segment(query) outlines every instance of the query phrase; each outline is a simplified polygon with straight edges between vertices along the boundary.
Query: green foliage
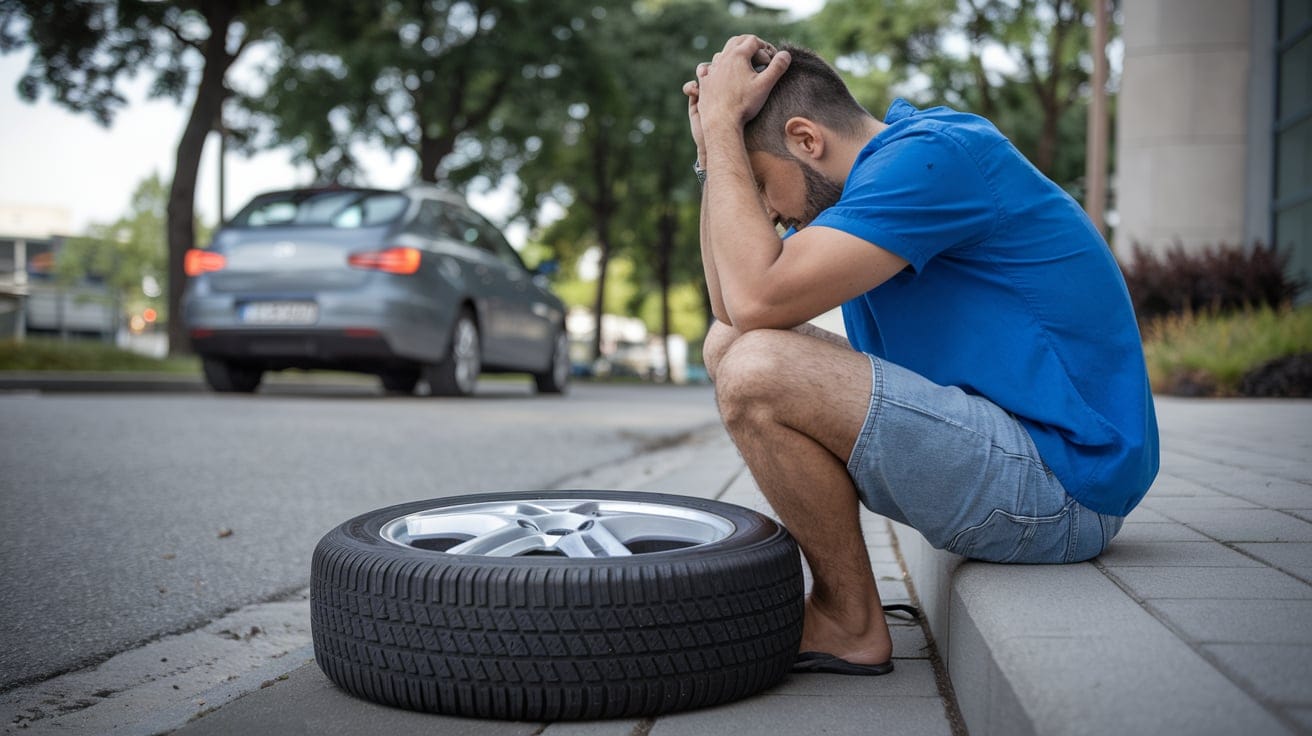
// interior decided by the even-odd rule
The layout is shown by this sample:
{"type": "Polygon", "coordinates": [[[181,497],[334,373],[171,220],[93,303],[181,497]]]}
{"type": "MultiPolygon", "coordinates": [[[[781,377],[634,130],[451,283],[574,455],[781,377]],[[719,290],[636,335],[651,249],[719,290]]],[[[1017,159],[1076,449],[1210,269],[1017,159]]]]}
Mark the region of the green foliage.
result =
{"type": "Polygon", "coordinates": [[[199,363],[193,358],[158,359],[119,349],[107,343],[88,340],[28,339],[21,341],[0,341],[0,371],[70,371],[103,372],[131,371],[199,374],[199,363]]]}
{"type": "Polygon", "coordinates": [[[893,96],[904,95],[920,106],[943,104],[982,115],[994,122],[1041,171],[1069,190],[1077,189],[1084,174],[1085,106],[1092,61],[1089,51],[1092,18],[1089,0],[830,0],[808,26],[808,40],[842,69],[858,99],[878,116],[893,96]]]}
{"type": "Polygon", "coordinates": [[[1209,311],[1201,313],[1186,312],[1162,317],[1149,323],[1144,331],[1144,347],[1150,380],[1155,391],[1163,393],[1179,393],[1229,396],[1237,394],[1244,375],[1270,360],[1312,352],[1312,305],[1296,309],[1264,307],[1223,314],[1209,311]]]}
{"type": "MultiPolygon", "coordinates": [[[[169,186],[155,173],[140,183],[134,192],[128,213],[111,224],[92,224],[86,236],[67,239],[60,248],[55,266],[56,276],[65,283],[73,283],[86,278],[102,280],[125,300],[126,306],[133,310],[146,306],[153,306],[163,319],[168,312],[159,294],[148,295],[143,292],[143,281],[149,279],[162,286],[166,282],[167,250],[165,231],[169,186]]],[[[196,223],[201,238],[207,239],[208,235],[203,225],[196,223]]]]}

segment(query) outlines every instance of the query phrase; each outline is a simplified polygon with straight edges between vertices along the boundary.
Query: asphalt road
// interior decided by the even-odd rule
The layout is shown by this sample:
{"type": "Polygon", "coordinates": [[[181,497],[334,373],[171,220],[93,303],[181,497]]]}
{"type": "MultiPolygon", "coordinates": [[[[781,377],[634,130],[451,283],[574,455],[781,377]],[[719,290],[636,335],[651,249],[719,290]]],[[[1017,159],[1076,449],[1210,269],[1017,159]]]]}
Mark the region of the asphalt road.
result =
{"type": "Polygon", "coordinates": [[[710,388],[581,385],[567,398],[536,397],[515,383],[490,383],[480,396],[469,400],[383,397],[372,387],[279,387],[257,396],[0,393],[0,690],[82,667],[167,634],[195,628],[223,613],[307,586],[312,547],[329,528],[365,510],[410,500],[484,491],[547,488],[559,479],[636,453],[717,421],[710,388]]]}

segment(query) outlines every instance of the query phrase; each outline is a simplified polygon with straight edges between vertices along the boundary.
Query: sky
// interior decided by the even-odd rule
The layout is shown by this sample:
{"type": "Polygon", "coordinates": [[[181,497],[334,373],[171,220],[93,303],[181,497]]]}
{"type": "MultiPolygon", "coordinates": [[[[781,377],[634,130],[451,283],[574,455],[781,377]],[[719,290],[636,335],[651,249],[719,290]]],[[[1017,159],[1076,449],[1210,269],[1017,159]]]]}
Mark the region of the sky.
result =
{"type": "MultiPolygon", "coordinates": [[[[190,98],[180,104],[165,99],[146,99],[151,75],[145,74],[120,84],[129,102],[116,116],[111,127],[102,127],[89,115],[72,113],[50,101],[47,94],[32,105],[20,99],[15,88],[28,63],[30,52],[22,51],[0,56],[0,205],[27,205],[67,209],[72,232],[60,234],[80,234],[91,223],[110,223],[127,213],[134,188],[155,171],[166,180],[171,178],[177,144],[186,121],[190,98]]],[[[274,149],[251,156],[227,155],[225,210],[229,216],[258,192],[309,184],[313,177],[309,166],[294,166],[287,150],[274,149]]],[[[359,151],[369,185],[398,188],[412,182],[416,158],[407,152],[393,156],[379,148],[359,151]]],[[[197,183],[197,212],[205,223],[214,224],[218,213],[217,139],[212,135],[206,145],[197,183]]],[[[471,204],[495,222],[504,223],[509,210],[512,187],[508,183],[495,193],[471,196],[471,204]]],[[[818,10],[824,0],[758,0],[760,4],[786,8],[802,18],[818,10]]],[[[244,68],[240,59],[232,74],[242,74],[244,68]]],[[[522,242],[523,230],[508,235],[522,242]]]]}

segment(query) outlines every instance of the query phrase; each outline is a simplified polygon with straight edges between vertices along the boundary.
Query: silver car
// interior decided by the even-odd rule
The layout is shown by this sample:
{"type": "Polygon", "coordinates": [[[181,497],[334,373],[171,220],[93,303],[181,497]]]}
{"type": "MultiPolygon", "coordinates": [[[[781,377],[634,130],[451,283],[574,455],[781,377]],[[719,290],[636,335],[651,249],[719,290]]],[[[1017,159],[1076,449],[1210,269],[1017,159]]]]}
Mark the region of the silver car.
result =
{"type": "Polygon", "coordinates": [[[377,374],[388,392],[411,393],[423,380],[434,395],[469,395],[481,371],[531,373],[540,393],[563,393],[571,372],[562,302],[548,290],[544,273],[528,270],[501,233],[454,194],[430,186],[397,191],[338,187],[271,192],[257,197],[217,231],[209,248],[187,252],[188,283],[183,300],[183,316],[209,386],[220,392],[254,392],[266,371],[291,368],[345,370],[377,374]]]}

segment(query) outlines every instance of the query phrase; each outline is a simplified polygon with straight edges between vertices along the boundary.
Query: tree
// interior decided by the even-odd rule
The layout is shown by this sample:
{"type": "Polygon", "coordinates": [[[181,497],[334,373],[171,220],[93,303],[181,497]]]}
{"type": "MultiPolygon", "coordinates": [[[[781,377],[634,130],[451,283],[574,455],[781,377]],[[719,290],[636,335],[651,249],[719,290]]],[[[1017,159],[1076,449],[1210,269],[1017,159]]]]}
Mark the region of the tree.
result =
{"type": "MultiPolygon", "coordinates": [[[[253,42],[263,37],[282,12],[274,0],[186,0],[164,3],[141,0],[90,0],[83,2],[44,2],[40,0],[0,0],[0,53],[31,47],[33,57],[17,88],[21,98],[33,102],[45,89],[55,101],[77,112],[86,112],[107,127],[127,101],[117,89],[120,79],[146,69],[155,75],[150,95],[182,101],[189,92],[193,95],[187,122],[176,148],[175,163],[166,210],[168,306],[170,314],[178,315],[185,278],[183,263],[185,252],[196,244],[194,205],[197,173],[206,137],[219,124],[222,104],[227,92],[226,76],[233,63],[253,42]]],[[[186,351],[188,339],[180,319],[169,320],[170,353],[186,351]]]]}
{"type": "Polygon", "coordinates": [[[824,52],[838,58],[838,67],[847,73],[860,100],[877,111],[899,87],[920,104],[944,104],[977,113],[992,120],[1042,172],[1069,189],[1084,175],[1084,109],[1079,103],[1086,92],[1092,63],[1089,53],[1089,35],[1093,20],[1089,0],[830,0],[808,25],[812,36],[824,52]]]}
{"type": "Polygon", "coordinates": [[[428,182],[453,181],[460,183],[480,173],[499,177],[499,162],[514,155],[522,141],[506,135],[507,117],[536,115],[529,102],[544,99],[541,88],[559,84],[562,52],[586,22],[588,8],[579,0],[544,3],[521,0],[411,0],[378,6],[349,0],[327,0],[296,5],[278,54],[267,73],[268,87],[239,100],[260,122],[269,145],[291,145],[299,160],[310,163],[323,181],[338,181],[358,175],[350,150],[356,142],[376,143],[391,151],[411,150],[418,159],[417,179],[428,182]]]}
{"type": "Polygon", "coordinates": [[[142,287],[145,280],[163,284],[167,266],[167,246],[164,235],[169,187],[156,173],[139,183],[133,194],[129,212],[112,224],[93,224],[87,235],[66,240],[60,249],[55,268],[61,281],[74,282],[89,277],[101,279],[118,295],[130,301],[139,301],[145,298],[142,287]]]}

